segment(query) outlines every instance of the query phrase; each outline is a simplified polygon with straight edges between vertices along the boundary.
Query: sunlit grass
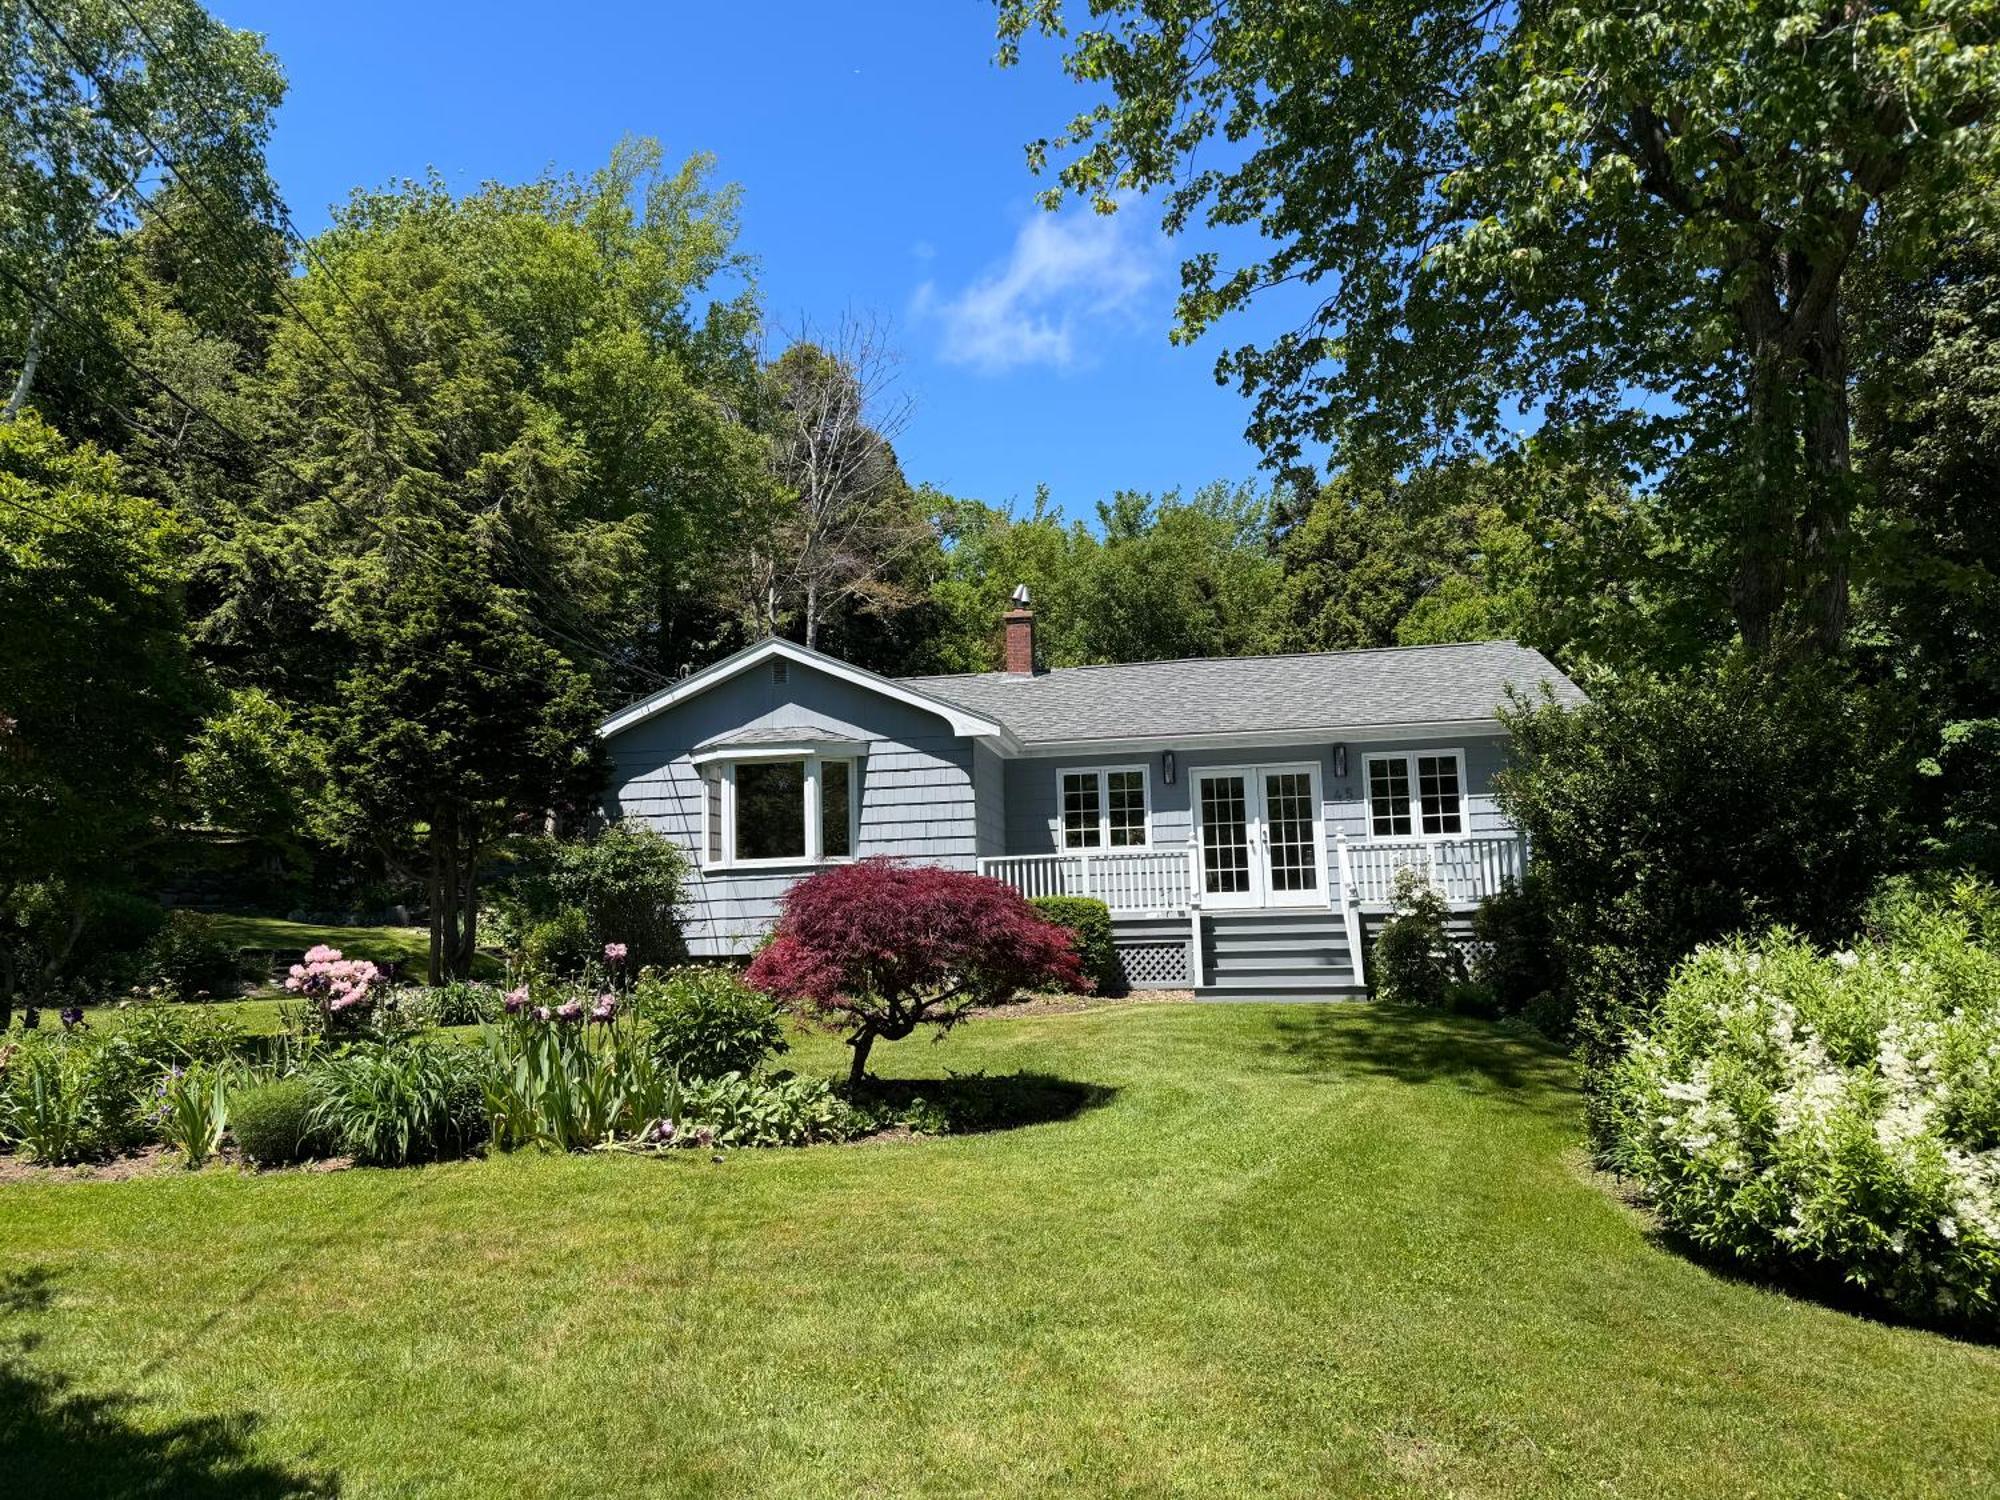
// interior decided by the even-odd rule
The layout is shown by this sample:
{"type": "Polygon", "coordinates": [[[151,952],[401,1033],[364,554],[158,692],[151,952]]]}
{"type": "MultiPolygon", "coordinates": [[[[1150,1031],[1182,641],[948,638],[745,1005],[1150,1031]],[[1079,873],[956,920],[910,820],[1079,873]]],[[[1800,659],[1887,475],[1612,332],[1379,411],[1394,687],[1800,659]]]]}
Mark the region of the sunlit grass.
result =
{"type": "MultiPolygon", "coordinates": [[[[158,1492],[277,1494],[291,1481],[337,1484],[344,1495],[1280,1494],[1983,1495],[2000,1488],[2000,1356],[1992,1349],[1868,1321],[1709,1273],[1666,1250],[1581,1172],[1569,1066],[1536,1045],[1472,1023],[1367,1007],[1130,1006],[971,1024],[939,1047],[923,1038],[876,1050],[878,1072],[910,1077],[1029,1068],[1100,1088],[1102,1102],[1065,1121],[957,1140],[649,1160],[525,1155],[405,1171],[170,1177],[120,1184],[0,1187],[0,1342],[16,1352],[0,1401],[0,1469],[26,1494],[113,1493],[142,1473],[179,1481],[158,1492]],[[127,1402],[90,1424],[72,1403],[110,1395],[127,1402]]],[[[792,1063],[831,1072],[838,1044],[808,1037],[792,1063]]]]}

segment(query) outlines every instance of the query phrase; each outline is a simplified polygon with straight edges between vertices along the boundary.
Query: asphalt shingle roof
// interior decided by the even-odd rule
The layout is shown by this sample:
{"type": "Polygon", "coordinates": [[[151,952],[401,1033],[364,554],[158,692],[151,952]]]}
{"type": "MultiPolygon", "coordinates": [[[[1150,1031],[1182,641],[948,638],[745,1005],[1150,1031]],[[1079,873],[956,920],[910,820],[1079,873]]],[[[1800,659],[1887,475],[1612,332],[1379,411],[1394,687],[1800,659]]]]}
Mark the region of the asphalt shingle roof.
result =
{"type": "Polygon", "coordinates": [[[1533,693],[1546,683],[1560,703],[1581,703],[1584,694],[1540,653],[1510,640],[1479,643],[1256,657],[1199,659],[1057,669],[1029,676],[995,673],[901,678],[902,685],[1003,723],[1026,743],[1384,727],[1490,719],[1512,689],[1533,693]]]}
{"type": "Polygon", "coordinates": [[[864,742],[820,724],[760,726],[730,731],[712,738],[695,747],[697,752],[714,749],[748,747],[772,744],[794,744],[805,741],[860,744],[864,742]]]}

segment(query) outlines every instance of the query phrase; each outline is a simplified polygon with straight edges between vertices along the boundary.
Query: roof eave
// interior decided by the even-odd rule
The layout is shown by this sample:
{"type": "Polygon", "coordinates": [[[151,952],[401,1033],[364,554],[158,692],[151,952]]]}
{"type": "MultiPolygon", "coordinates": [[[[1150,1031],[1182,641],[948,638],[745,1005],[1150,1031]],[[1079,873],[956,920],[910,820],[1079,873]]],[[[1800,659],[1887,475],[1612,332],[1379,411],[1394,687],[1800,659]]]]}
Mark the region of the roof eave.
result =
{"type": "Polygon", "coordinates": [[[1336,724],[1269,730],[1243,729],[1151,735],[1028,741],[1024,752],[1031,755],[1118,753],[1172,749],[1191,750],[1240,745],[1248,749],[1329,742],[1370,743],[1391,740],[1474,734],[1504,734],[1506,728],[1494,715],[1474,718],[1374,724],[1336,724]]]}
{"type": "Polygon", "coordinates": [[[954,734],[1018,749],[1020,743],[1003,724],[824,654],[777,638],[766,638],[693,674],[679,682],[608,716],[597,728],[598,738],[609,739],[774,657],[791,661],[944,718],[954,734]]]}

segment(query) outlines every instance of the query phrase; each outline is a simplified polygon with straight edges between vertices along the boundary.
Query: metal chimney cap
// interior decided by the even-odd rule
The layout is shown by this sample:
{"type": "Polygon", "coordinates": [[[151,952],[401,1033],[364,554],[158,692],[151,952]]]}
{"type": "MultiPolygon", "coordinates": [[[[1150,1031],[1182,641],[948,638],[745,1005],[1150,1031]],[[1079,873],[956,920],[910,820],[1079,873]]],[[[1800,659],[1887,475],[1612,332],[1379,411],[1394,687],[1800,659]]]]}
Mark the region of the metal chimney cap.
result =
{"type": "Polygon", "coordinates": [[[1024,607],[1029,604],[1029,591],[1026,583],[1018,584],[1011,594],[1011,600],[1015,605],[1024,607]]]}

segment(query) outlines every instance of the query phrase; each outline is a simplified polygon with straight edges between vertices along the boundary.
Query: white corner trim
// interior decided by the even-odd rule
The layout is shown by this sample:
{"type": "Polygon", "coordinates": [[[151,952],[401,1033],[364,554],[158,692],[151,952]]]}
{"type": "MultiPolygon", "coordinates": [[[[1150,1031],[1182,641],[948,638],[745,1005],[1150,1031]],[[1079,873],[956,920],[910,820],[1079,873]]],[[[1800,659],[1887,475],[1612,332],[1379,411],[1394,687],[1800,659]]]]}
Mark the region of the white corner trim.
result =
{"type": "Polygon", "coordinates": [[[608,739],[768,660],[781,659],[813,669],[853,685],[944,718],[955,735],[987,739],[1011,753],[1019,743],[1004,726],[825,654],[774,637],[763,640],[607,717],[598,727],[598,737],[608,739]]]}

